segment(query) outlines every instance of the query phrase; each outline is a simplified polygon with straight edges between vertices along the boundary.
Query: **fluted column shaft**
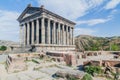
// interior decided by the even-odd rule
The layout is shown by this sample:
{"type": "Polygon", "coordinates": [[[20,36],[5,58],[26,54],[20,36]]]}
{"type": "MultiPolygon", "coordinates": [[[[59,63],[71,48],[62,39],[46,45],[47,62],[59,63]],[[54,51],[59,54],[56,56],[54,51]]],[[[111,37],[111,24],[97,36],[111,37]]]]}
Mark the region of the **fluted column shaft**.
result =
{"type": "Polygon", "coordinates": [[[72,45],[72,30],[70,26],[70,45],[72,45]]]}
{"type": "Polygon", "coordinates": [[[41,37],[42,41],[41,40],[42,44],[45,44],[45,20],[43,16],[41,19],[41,25],[42,33],[42,37],[41,35],[42,39],[41,37]]]}
{"type": "Polygon", "coordinates": [[[68,26],[66,26],[66,44],[67,46],[69,41],[68,40],[68,26]]]}
{"type": "Polygon", "coordinates": [[[55,21],[53,23],[53,44],[57,43],[56,42],[56,32],[55,21]]]}
{"type": "Polygon", "coordinates": [[[36,38],[36,43],[39,44],[39,38],[40,40],[39,35],[39,19],[37,19],[36,22],[36,36],[35,34],[36,38]]]}
{"type": "Polygon", "coordinates": [[[51,29],[50,23],[50,19],[48,19],[48,27],[47,28],[49,29],[47,29],[48,41],[47,43],[50,44],[51,40],[50,42],[51,38],[50,40],[51,36],[50,37],[51,32],[50,29],[51,31],[50,27],[51,29]]]}
{"type": "Polygon", "coordinates": [[[62,23],[60,26],[60,43],[62,46],[62,34],[63,36],[62,31],[62,23]]]}
{"type": "Polygon", "coordinates": [[[34,21],[30,22],[32,23],[32,44],[34,44],[34,21]]]}
{"type": "Polygon", "coordinates": [[[65,38],[64,29],[64,25],[62,25],[62,42],[63,46],[65,43],[64,36],[65,38]]]}
{"type": "Polygon", "coordinates": [[[31,44],[30,43],[30,26],[28,21],[27,26],[27,45],[31,44]]]}
{"type": "Polygon", "coordinates": [[[73,27],[72,29],[72,45],[74,45],[74,41],[73,34],[73,27]]]}
{"type": "Polygon", "coordinates": [[[19,31],[20,35],[19,37],[20,41],[20,44],[24,43],[23,42],[23,29],[22,31],[23,27],[24,26],[20,25],[20,33],[19,31]]]}
{"type": "Polygon", "coordinates": [[[60,23],[58,23],[58,44],[60,44],[60,23]]]}
{"type": "Polygon", "coordinates": [[[26,28],[25,24],[23,26],[24,30],[23,34],[24,33],[23,37],[24,35],[24,45],[26,45],[26,28]]]}

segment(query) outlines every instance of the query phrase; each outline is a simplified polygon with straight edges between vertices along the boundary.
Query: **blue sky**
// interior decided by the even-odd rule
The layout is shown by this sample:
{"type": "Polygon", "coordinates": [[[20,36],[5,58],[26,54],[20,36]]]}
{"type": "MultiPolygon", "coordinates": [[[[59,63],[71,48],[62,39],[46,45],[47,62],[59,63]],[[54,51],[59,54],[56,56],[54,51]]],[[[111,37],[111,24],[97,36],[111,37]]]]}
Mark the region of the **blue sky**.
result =
{"type": "Polygon", "coordinates": [[[26,8],[27,4],[31,3],[33,7],[34,6],[39,7],[42,5],[44,5],[46,9],[47,9],[60,15],[75,22],[76,22],[76,24],[74,34],[76,36],[80,34],[90,35],[107,37],[114,36],[120,36],[120,0],[6,0],[1,0],[0,3],[0,40],[6,40],[19,41],[19,24],[16,20],[21,13],[26,8]]]}

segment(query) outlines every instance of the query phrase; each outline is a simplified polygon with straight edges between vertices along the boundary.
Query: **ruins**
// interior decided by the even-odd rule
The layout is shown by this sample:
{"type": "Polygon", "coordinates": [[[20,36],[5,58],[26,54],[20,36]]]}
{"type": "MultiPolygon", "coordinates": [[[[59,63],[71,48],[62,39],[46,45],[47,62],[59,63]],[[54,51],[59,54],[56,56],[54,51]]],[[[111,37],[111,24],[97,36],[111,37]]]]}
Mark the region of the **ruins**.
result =
{"type": "MultiPolygon", "coordinates": [[[[76,79],[82,79],[83,77],[86,73],[87,72],[83,71],[86,66],[99,66],[105,69],[110,67],[110,69],[116,71],[120,72],[120,52],[118,51],[89,51],[77,52],[75,49],[73,33],[74,29],[75,23],[56,14],[52,12],[45,9],[43,5],[40,7],[33,7],[30,3],[25,10],[22,13],[17,20],[19,21],[20,25],[20,45],[14,46],[12,48],[13,51],[18,51],[13,54],[9,54],[7,55],[6,64],[6,69],[8,73],[15,73],[23,71],[24,72],[20,74],[26,74],[30,75],[30,78],[34,76],[36,80],[43,78],[43,80],[53,80],[54,78],[53,76],[56,75],[64,79],[64,78],[71,77],[76,79]],[[47,79],[46,74],[51,77],[47,79]],[[31,72],[36,74],[35,75],[33,74],[31,76],[31,72]],[[45,74],[44,79],[43,77],[43,73],[45,74]]],[[[54,79],[56,80],[58,80],[58,79],[54,79]]]]}

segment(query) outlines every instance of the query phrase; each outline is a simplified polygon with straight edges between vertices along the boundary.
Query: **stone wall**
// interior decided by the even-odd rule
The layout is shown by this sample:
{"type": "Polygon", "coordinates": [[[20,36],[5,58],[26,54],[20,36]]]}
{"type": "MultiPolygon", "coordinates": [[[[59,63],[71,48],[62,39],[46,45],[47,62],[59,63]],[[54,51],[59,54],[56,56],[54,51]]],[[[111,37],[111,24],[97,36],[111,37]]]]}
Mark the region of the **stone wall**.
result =
{"type": "Polygon", "coordinates": [[[34,58],[40,58],[40,57],[45,55],[42,53],[41,54],[35,53],[27,54],[29,53],[24,53],[20,54],[9,54],[7,58],[6,63],[7,64],[6,68],[9,74],[10,73],[22,71],[27,69],[27,67],[25,61],[30,60],[32,60],[34,58]]]}
{"type": "Polygon", "coordinates": [[[89,61],[85,61],[83,64],[85,65],[83,66],[93,65],[91,66],[96,66],[107,67],[105,66],[114,67],[120,67],[120,60],[103,60],[95,61],[97,60],[93,60],[89,61]]]}
{"type": "Polygon", "coordinates": [[[74,66],[77,64],[77,57],[75,53],[76,52],[61,52],[63,51],[59,52],[55,51],[57,52],[47,52],[46,54],[52,57],[53,58],[58,59],[62,59],[62,61],[65,61],[67,65],[74,66]]]}

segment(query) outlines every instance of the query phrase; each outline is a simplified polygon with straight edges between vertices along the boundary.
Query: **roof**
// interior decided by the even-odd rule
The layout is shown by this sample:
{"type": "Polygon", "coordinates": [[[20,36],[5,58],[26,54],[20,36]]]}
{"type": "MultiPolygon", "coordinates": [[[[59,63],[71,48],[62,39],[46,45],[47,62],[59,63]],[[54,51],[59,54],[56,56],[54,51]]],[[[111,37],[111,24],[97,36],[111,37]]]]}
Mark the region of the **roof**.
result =
{"type": "Polygon", "coordinates": [[[50,11],[46,9],[45,9],[43,5],[40,7],[33,7],[29,4],[18,18],[17,20],[20,21],[23,16],[25,15],[28,10],[32,9],[39,12],[41,11],[53,16],[57,17],[70,23],[75,25],[76,23],[73,22],[61,16],[50,11]]]}

